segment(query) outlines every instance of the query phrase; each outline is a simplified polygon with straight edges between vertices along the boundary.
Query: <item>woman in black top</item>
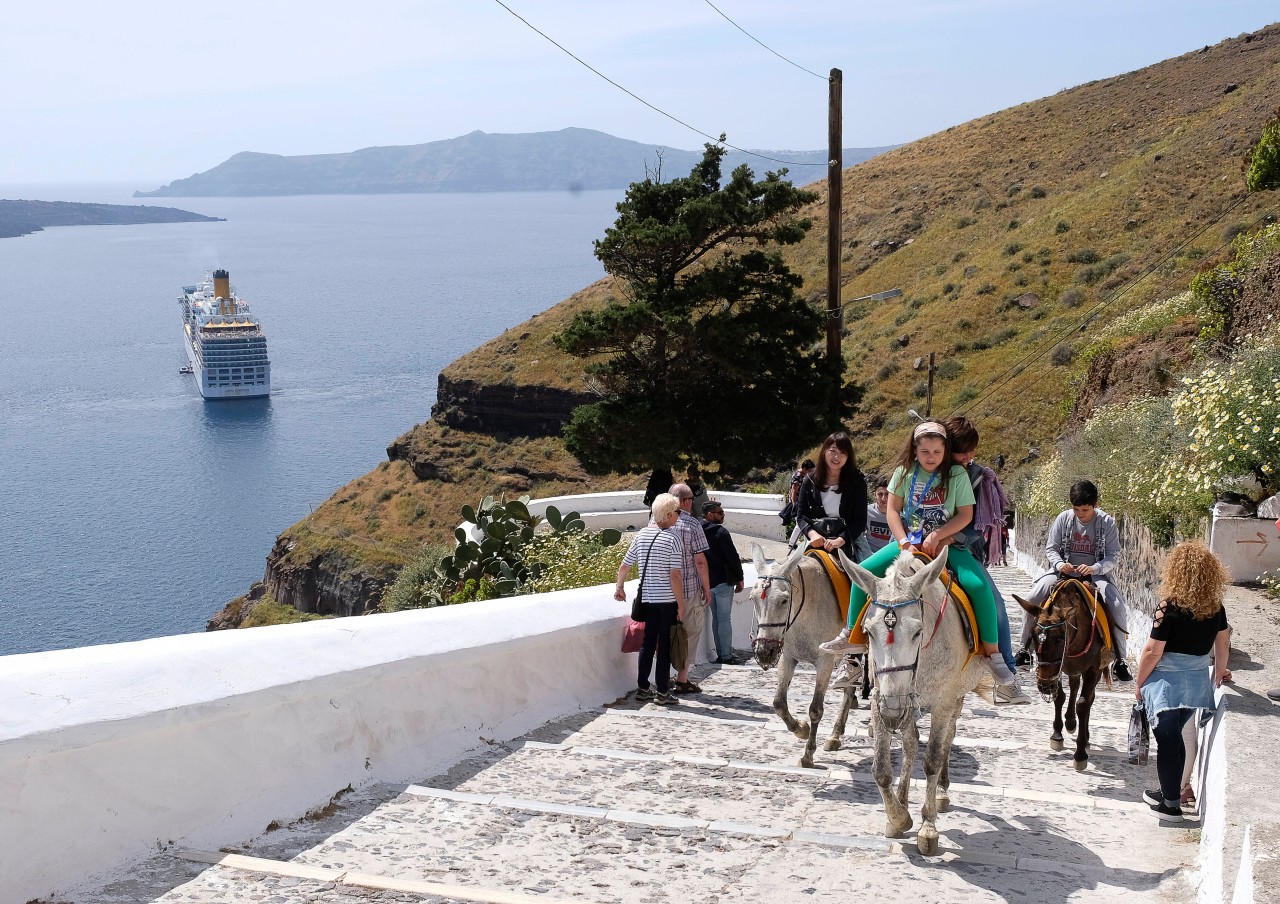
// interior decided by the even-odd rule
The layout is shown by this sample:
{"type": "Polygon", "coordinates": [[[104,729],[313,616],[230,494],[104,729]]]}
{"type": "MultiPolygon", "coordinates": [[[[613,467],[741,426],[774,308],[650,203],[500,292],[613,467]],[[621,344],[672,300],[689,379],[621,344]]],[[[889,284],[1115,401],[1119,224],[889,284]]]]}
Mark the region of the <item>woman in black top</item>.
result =
{"type": "Polygon", "coordinates": [[[797,503],[797,524],[812,547],[826,549],[833,553],[843,547],[847,556],[856,558],[854,543],[865,532],[868,501],[865,478],[858,469],[850,439],[844,432],[834,432],[822,443],[814,472],[802,482],[797,503]]]}
{"type": "Polygon", "coordinates": [[[1146,801],[1161,820],[1181,820],[1180,791],[1185,752],[1181,729],[1196,709],[1215,709],[1214,688],[1230,678],[1227,661],[1230,631],[1222,601],[1225,588],[1231,577],[1219,559],[1199,541],[1185,541],[1173,549],[1166,560],[1159,604],[1154,615],[1150,637],[1140,655],[1135,690],[1136,699],[1144,703],[1157,743],[1156,765],[1161,787],[1143,792],[1146,801]],[[1209,672],[1211,657],[1213,673],[1209,672]]]}

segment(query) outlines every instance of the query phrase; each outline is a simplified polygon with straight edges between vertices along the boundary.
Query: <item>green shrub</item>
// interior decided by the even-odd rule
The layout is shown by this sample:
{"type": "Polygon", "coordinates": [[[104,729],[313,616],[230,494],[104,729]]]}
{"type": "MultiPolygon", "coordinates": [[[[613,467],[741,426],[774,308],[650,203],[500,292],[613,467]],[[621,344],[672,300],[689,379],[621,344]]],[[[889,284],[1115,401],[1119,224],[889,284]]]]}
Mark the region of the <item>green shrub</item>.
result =
{"type": "Polygon", "coordinates": [[[955,224],[955,228],[962,229],[972,225],[977,222],[975,218],[963,216],[958,218],[955,224]]]}
{"type": "Polygon", "coordinates": [[[1068,232],[1071,227],[1066,221],[1059,221],[1055,227],[1055,234],[1062,234],[1068,232]]]}
{"type": "Polygon", "coordinates": [[[952,358],[946,358],[935,368],[935,373],[938,378],[946,380],[954,379],[964,372],[964,365],[956,359],[952,358]]]}
{"type": "Polygon", "coordinates": [[[536,593],[613,583],[627,549],[621,544],[604,545],[600,533],[579,531],[570,533],[542,533],[535,536],[526,550],[527,561],[543,565],[537,577],[528,583],[527,592],[536,593]]]}
{"type": "Polygon", "coordinates": [[[1053,348],[1050,357],[1051,363],[1056,366],[1064,366],[1070,364],[1074,359],[1076,355],[1075,349],[1071,346],[1063,344],[1059,344],[1053,348]]]}
{"type": "Polygon", "coordinates": [[[976,290],[976,295],[984,295],[993,294],[996,290],[996,286],[989,282],[987,282],[980,285],[976,290]]]}
{"type": "Polygon", "coordinates": [[[1017,242],[1009,242],[1003,247],[1002,252],[1005,256],[1012,256],[1016,254],[1024,248],[1024,246],[1017,242]]]}
{"type": "Polygon", "coordinates": [[[1067,253],[1066,258],[1068,263],[1092,264],[1101,260],[1101,255],[1095,250],[1090,248],[1087,248],[1067,253]]]}
{"type": "Polygon", "coordinates": [[[1066,290],[1058,299],[1064,307],[1071,309],[1079,307],[1085,300],[1086,294],[1082,289],[1072,287],[1066,290]]]}

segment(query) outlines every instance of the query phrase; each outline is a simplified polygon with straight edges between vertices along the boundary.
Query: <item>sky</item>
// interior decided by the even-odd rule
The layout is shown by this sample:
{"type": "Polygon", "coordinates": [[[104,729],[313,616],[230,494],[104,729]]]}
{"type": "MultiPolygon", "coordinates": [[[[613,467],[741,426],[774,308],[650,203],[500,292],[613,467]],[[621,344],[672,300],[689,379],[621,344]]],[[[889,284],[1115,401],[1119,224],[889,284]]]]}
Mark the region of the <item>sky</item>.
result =
{"type": "Polygon", "coordinates": [[[168,0],[57,0],[7,5],[0,35],[0,183],[131,181],[146,189],[208,169],[243,150],[289,155],[344,152],[370,146],[409,145],[455,137],[475,130],[514,133],[584,127],[664,147],[695,149],[722,131],[739,148],[808,150],[827,146],[828,71],[843,70],[844,146],[879,146],[906,142],[988,113],[1176,56],[1280,20],[1276,0],[895,0],[884,4],[855,0],[626,0],[502,0],[509,8],[596,69],[662,112],[631,98],[550,43],[495,0],[312,0],[307,4],[241,0],[189,3],[168,0]]]}

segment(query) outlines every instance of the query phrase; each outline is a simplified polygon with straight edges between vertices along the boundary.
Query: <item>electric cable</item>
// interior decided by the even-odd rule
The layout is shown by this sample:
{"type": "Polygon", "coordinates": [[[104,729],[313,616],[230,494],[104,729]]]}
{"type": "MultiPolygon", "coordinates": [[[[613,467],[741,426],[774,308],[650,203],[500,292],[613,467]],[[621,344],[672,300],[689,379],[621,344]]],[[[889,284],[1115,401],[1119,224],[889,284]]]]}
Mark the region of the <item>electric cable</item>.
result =
{"type": "Polygon", "coordinates": [[[739,147],[701,130],[656,106],[625,87],[586,62],[516,12],[502,0],[493,1],[564,53],[599,77],[650,109],[689,130],[715,143],[744,154],[788,166],[828,168],[829,162],[811,163],[784,160],[739,147]]]}
{"type": "Polygon", "coordinates": [[[820,75],[793,61],[769,46],[748,32],[716,6],[709,0],[704,0],[709,7],[749,38],[756,43],[785,62],[825,82],[829,82],[831,77],[820,75]]]}

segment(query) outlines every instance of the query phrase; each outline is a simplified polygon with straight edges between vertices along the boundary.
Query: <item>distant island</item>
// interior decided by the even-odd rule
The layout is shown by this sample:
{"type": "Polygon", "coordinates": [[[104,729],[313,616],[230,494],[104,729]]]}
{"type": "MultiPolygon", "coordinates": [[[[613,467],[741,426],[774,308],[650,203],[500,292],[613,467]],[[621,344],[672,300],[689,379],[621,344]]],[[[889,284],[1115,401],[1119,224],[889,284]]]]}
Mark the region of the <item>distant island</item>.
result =
{"type": "MultiPolygon", "coordinates": [[[[568,128],[553,132],[493,135],[478,130],[461,137],[412,146],[372,147],[345,153],[297,156],[241,152],[213,168],[150,191],[135,191],[134,197],[200,197],[449,192],[566,191],[623,188],[645,177],[660,162],[666,176],[686,175],[701,158],[701,151],[675,149],[623,139],[590,129],[568,128]]],[[[773,160],[731,151],[726,160],[726,172],[745,162],[758,174],[791,164],[789,178],[804,185],[825,177],[826,150],[798,151],[772,150],[755,152],[773,160]]],[[[893,149],[889,147],[843,149],[843,164],[848,167],[893,149]]]]}
{"type": "Polygon", "coordinates": [[[0,238],[21,236],[40,231],[46,227],[82,225],[120,225],[189,222],[223,222],[223,218],[211,217],[175,208],[138,205],[118,205],[94,203],[56,202],[32,200],[0,200],[0,238]]]}

